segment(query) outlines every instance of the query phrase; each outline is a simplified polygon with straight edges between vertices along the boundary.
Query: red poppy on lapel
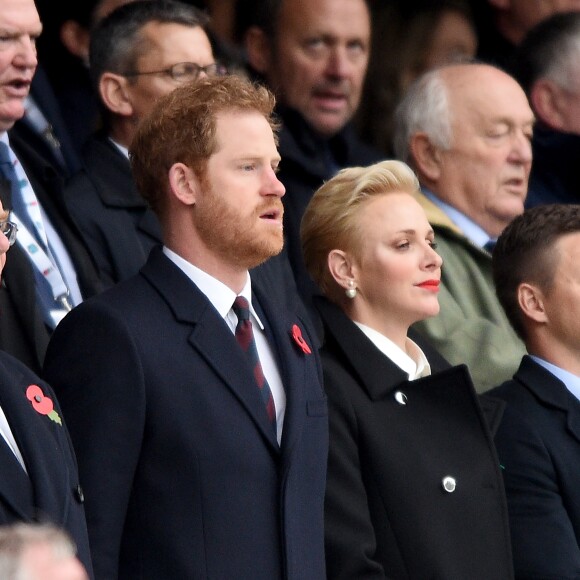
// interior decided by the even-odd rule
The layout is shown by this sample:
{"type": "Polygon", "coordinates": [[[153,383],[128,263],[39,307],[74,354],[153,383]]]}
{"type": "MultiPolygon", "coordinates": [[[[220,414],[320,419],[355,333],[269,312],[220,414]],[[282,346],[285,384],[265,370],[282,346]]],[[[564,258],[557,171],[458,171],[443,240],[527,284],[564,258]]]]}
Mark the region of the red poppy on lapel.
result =
{"type": "Polygon", "coordinates": [[[294,324],[292,328],[292,336],[297,345],[300,347],[305,354],[311,354],[311,350],[309,346],[304,339],[300,328],[298,325],[294,324]]]}
{"type": "Polygon", "coordinates": [[[32,384],[27,387],[26,396],[28,400],[30,400],[34,410],[40,414],[48,416],[48,418],[60,425],[62,425],[62,421],[59,415],[54,409],[53,401],[49,397],[45,396],[41,388],[38,385],[32,384]]]}

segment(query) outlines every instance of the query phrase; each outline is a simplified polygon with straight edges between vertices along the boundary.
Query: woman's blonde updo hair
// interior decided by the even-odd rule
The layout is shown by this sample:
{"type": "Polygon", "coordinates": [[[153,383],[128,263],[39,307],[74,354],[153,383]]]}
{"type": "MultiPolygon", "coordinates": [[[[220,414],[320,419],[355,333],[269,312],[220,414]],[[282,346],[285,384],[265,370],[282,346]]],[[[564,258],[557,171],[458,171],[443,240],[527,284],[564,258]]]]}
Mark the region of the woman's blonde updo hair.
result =
{"type": "Polygon", "coordinates": [[[334,177],[325,183],[315,192],[306,209],[301,224],[301,243],[306,267],[310,275],[325,295],[332,298],[339,289],[328,269],[327,261],[329,253],[336,248],[358,255],[364,240],[364,232],[360,228],[358,219],[362,205],[375,196],[400,192],[416,194],[420,187],[416,176],[409,166],[402,162],[394,160],[386,160],[367,167],[355,167],[343,169],[334,177]]]}

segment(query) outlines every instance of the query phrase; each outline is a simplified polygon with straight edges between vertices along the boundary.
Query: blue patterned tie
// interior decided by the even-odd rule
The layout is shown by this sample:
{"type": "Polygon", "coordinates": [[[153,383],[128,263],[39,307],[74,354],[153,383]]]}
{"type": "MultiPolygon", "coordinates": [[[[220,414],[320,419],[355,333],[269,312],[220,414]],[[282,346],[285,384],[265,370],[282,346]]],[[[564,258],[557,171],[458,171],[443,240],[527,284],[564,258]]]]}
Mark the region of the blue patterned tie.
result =
{"type": "Polygon", "coordinates": [[[12,209],[26,228],[37,241],[40,242],[36,229],[25,206],[21,191],[21,186],[18,179],[13,163],[10,158],[9,153],[9,148],[5,143],[0,141],[0,173],[3,178],[11,183],[11,198],[12,208],[4,208],[7,209],[12,209]]]}
{"type": "Polygon", "coordinates": [[[275,405],[270,387],[263,373],[262,366],[259,359],[250,316],[249,304],[246,298],[239,296],[235,300],[232,308],[238,319],[238,323],[235,330],[235,336],[243,351],[247,354],[253,373],[255,380],[266,408],[268,418],[276,434],[276,414],[275,405]]]}
{"type": "MultiPolygon", "coordinates": [[[[10,182],[11,188],[11,196],[12,210],[24,226],[43,250],[48,252],[45,242],[41,238],[26,207],[22,193],[21,187],[25,185],[20,183],[12,161],[9,155],[9,148],[4,142],[0,141],[0,175],[6,180],[10,182]]],[[[62,309],[62,304],[55,300],[52,290],[49,283],[39,271],[36,267],[33,267],[35,286],[38,302],[40,308],[45,322],[49,327],[54,328],[55,323],[50,311],[62,309]]],[[[58,269],[58,262],[56,266],[58,269]]]]}

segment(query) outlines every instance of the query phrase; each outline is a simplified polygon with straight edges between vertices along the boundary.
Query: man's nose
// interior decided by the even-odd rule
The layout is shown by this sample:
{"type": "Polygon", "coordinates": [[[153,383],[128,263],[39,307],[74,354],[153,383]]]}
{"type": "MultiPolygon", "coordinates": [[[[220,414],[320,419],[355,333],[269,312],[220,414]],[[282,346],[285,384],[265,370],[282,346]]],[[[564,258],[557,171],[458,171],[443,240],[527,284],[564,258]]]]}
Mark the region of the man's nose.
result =
{"type": "Polygon", "coordinates": [[[28,68],[34,68],[38,65],[36,45],[36,40],[28,36],[24,36],[19,40],[17,52],[14,58],[14,65],[19,67],[28,68]]]}
{"type": "Polygon", "coordinates": [[[265,187],[264,189],[265,195],[273,195],[279,197],[283,197],[285,194],[285,187],[282,183],[278,178],[275,170],[270,168],[267,172],[265,182],[265,187]]]}
{"type": "Polygon", "coordinates": [[[344,78],[349,75],[353,66],[348,54],[346,47],[334,46],[329,53],[326,71],[328,75],[339,78],[344,78]]]}
{"type": "Polygon", "coordinates": [[[517,134],[512,145],[512,150],[511,154],[514,159],[522,163],[529,164],[532,160],[532,148],[531,144],[530,139],[526,134],[522,133],[521,134],[517,134]]]}

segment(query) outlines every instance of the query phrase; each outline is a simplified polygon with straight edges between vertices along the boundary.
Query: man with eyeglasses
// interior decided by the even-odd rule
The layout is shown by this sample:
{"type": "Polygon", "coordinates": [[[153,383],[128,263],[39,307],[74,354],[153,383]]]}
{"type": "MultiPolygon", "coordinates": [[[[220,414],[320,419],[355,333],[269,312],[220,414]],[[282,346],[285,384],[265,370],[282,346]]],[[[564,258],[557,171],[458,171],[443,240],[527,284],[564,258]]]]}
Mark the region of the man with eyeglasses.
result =
{"type": "Polygon", "coordinates": [[[65,193],[65,203],[81,231],[99,267],[103,281],[110,286],[136,273],[145,262],[151,248],[161,242],[161,230],[157,219],[135,188],[128,159],[128,149],[138,124],[149,112],[159,98],[185,83],[204,77],[225,74],[225,68],[215,61],[211,45],[205,30],[208,20],[206,15],[192,6],[170,0],[156,1],[140,0],[117,8],[103,20],[91,34],[90,67],[93,83],[101,101],[104,129],[90,139],[83,149],[84,170],[72,179],[65,193]]]}

